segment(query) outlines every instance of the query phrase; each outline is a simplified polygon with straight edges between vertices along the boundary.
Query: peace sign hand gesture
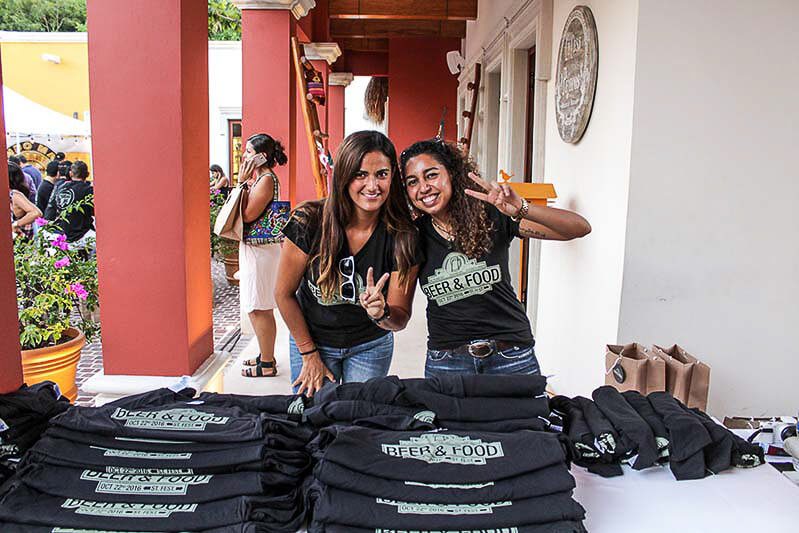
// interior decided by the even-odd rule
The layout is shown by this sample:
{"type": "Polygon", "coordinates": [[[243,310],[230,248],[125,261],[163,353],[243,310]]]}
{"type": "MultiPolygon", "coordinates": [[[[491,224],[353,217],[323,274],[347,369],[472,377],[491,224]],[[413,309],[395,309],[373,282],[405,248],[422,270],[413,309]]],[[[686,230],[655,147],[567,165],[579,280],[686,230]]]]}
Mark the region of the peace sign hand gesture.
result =
{"type": "Polygon", "coordinates": [[[390,273],[384,273],[376,284],[374,281],[374,269],[370,266],[367,272],[367,282],[365,291],[359,297],[360,304],[366,311],[370,318],[375,319],[379,319],[384,315],[386,303],[382,290],[384,286],[390,277],[390,273]]]}
{"type": "Polygon", "coordinates": [[[484,193],[468,189],[464,190],[467,195],[495,206],[499,211],[508,216],[513,217],[517,216],[522,206],[522,198],[506,183],[499,183],[495,181],[488,181],[484,180],[474,173],[470,172],[469,177],[482,188],[488,192],[484,193]]]}

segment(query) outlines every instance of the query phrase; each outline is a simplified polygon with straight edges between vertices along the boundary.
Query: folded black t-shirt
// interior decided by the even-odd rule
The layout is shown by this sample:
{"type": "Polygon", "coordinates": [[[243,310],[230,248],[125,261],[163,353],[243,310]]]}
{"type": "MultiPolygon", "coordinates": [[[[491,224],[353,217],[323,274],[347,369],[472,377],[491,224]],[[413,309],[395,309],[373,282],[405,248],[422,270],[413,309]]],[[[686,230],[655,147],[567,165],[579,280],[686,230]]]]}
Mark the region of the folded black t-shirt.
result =
{"type": "MultiPolygon", "coordinates": [[[[481,529],[439,530],[407,530],[372,528],[360,528],[347,525],[331,524],[325,525],[324,533],[586,533],[586,530],[581,521],[558,521],[545,524],[523,525],[519,525],[511,527],[493,527],[481,529]]],[[[318,533],[309,528],[309,533],[318,533]]]]}
{"type": "Polygon", "coordinates": [[[211,502],[174,504],[166,503],[116,503],[60,497],[43,494],[19,482],[0,499],[0,524],[4,521],[28,525],[42,525],[66,528],[82,528],[108,530],[169,532],[200,531],[252,521],[277,521],[294,527],[294,529],[274,529],[278,531],[296,531],[298,525],[290,522],[303,512],[297,509],[286,510],[277,507],[261,506],[259,497],[240,496],[211,502]]]}
{"type": "Polygon", "coordinates": [[[290,485],[267,486],[263,475],[259,472],[242,472],[227,474],[142,474],[100,472],[93,470],[40,464],[30,464],[18,472],[18,478],[36,491],[54,496],[109,502],[159,503],[200,503],[242,496],[260,496],[271,504],[287,506],[296,501],[298,494],[290,485]]]}
{"type": "Polygon", "coordinates": [[[497,375],[483,374],[477,375],[455,374],[445,374],[427,378],[411,378],[401,380],[402,386],[407,389],[440,393],[455,397],[490,397],[513,398],[529,398],[538,396],[545,392],[546,382],[546,377],[539,375],[497,375]]]}
{"type": "Polygon", "coordinates": [[[367,496],[327,487],[322,494],[314,511],[314,519],[323,523],[332,523],[379,529],[405,529],[416,530],[424,528],[450,530],[509,527],[519,524],[542,524],[566,520],[580,521],[585,517],[585,511],[572,497],[571,491],[515,501],[484,502],[476,504],[447,504],[410,502],[367,496]]]}
{"type": "Polygon", "coordinates": [[[393,480],[356,472],[332,462],[323,460],[314,468],[314,476],[325,485],[348,491],[381,498],[428,503],[479,503],[491,501],[518,500],[572,490],[575,486],[574,479],[564,463],[556,464],[510,478],[481,483],[454,483],[443,480],[439,483],[423,483],[412,481],[393,480]]]}
{"type": "Polygon", "coordinates": [[[84,407],[75,407],[56,417],[51,421],[55,425],[76,431],[118,437],[134,437],[158,439],[184,440],[198,442],[238,442],[263,438],[264,434],[261,416],[233,407],[228,408],[204,405],[194,405],[184,402],[179,402],[159,406],[149,405],[134,409],[112,405],[106,405],[98,408],[84,407]]]}
{"type": "Polygon", "coordinates": [[[351,427],[338,429],[334,439],[325,449],[324,458],[354,471],[395,480],[429,483],[453,482],[464,483],[482,483],[515,476],[564,462],[566,457],[564,448],[560,441],[561,436],[550,433],[531,431],[508,433],[477,432],[463,433],[447,431],[435,432],[410,432],[382,431],[366,428],[351,427]]]}

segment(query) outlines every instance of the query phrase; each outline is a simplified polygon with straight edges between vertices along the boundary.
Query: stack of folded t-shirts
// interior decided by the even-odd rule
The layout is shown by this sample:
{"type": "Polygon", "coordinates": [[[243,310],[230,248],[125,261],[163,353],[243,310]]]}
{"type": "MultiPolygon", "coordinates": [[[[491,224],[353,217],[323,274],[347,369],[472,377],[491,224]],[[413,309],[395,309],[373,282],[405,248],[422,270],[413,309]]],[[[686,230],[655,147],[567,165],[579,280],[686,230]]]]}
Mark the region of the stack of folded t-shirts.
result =
{"type": "Polygon", "coordinates": [[[668,463],[676,480],[700,479],[710,474],[716,474],[732,467],[753,467],[764,463],[763,451],[757,446],[750,444],[714,421],[699,409],[689,409],[667,392],[655,392],[646,397],[635,391],[620,392],[611,386],[603,386],[594,391],[591,399],[580,397],[570,398],[558,396],[551,399],[550,404],[553,411],[561,415],[564,421],[563,431],[572,442],[575,463],[586,468],[591,472],[608,477],[622,474],[621,463],[628,463],[637,470],[668,463]]]}
{"type": "Polygon", "coordinates": [[[50,419],[69,408],[69,401],[61,395],[57,385],[49,381],[30,386],[24,385],[18,390],[0,396],[0,485],[13,474],[21,457],[41,436],[47,427],[50,419]]]}
{"type": "Polygon", "coordinates": [[[316,506],[309,532],[424,531],[512,531],[520,533],[583,533],[584,509],[571,497],[575,482],[568,470],[566,452],[560,435],[539,431],[521,430],[510,433],[442,430],[428,431],[389,431],[367,427],[334,426],[320,430],[318,455],[320,459],[314,470],[315,480],[309,490],[309,500],[316,506]]]}
{"type": "Polygon", "coordinates": [[[119,400],[98,408],[74,407],[52,420],[52,426],[24,458],[18,472],[0,496],[0,531],[11,533],[51,528],[130,531],[295,532],[306,519],[300,486],[310,470],[310,458],[305,448],[314,431],[298,421],[302,400],[292,396],[260,398],[205,394],[195,399],[192,388],[178,392],[162,389],[119,400]]]}
{"type": "Polygon", "coordinates": [[[382,427],[394,427],[398,429],[428,429],[433,426],[461,431],[491,431],[506,432],[520,430],[542,430],[548,427],[549,406],[545,392],[546,378],[539,376],[455,375],[426,379],[400,379],[396,377],[376,378],[363,383],[351,383],[325,386],[313,399],[313,406],[306,410],[307,419],[318,427],[334,424],[364,422],[368,425],[377,419],[389,422],[382,427]]]}

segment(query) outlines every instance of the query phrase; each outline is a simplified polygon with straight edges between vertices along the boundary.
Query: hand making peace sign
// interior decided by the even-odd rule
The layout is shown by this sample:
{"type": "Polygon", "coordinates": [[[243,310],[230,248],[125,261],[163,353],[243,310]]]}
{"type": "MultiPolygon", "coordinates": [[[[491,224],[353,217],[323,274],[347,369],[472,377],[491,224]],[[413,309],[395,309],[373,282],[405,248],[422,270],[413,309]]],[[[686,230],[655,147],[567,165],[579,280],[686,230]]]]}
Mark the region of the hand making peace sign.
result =
{"type": "Polygon", "coordinates": [[[522,198],[512,189],[508,183],[499,183],[495,181],[488,181],[484,180],[474,173],[470,172],[468,176],[488,193],[484,193],[468,189],[465,190],[466,194],[477,199],[494,205],[499,211],[508,216],[513,217],[517,216],[522,205],[522,198]]]}
{"type": "Polygon", "coordinates": [[[386,303],[382,290],[384,286],[390,277],[390,273],[384,273],[376,284],[374,281],[374,269],[370,266],[367,272],[367,282],[365,291],[358,297],[361,305],[372,319],[379,319],[384,315],[386,303]]]}

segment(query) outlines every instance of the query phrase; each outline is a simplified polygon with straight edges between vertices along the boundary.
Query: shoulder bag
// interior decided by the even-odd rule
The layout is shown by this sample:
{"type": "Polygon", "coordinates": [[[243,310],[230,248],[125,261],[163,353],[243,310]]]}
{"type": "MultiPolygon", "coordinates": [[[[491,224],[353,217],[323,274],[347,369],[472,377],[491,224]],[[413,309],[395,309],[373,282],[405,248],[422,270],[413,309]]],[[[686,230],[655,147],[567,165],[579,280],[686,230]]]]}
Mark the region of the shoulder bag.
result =
{"type": "Polygon", "coordinates": [[[245,244],[252,245],[279,244],[285,239],[281,231],[289,221],[290,213],[290,201],[279,201],[279,181],[276,175],[272,173],[274,184],[273,197],[272,201],[268,204],[263,214],[257,219],[250,223],[244,224],[244,235],[243,240],[245,244]]]}

